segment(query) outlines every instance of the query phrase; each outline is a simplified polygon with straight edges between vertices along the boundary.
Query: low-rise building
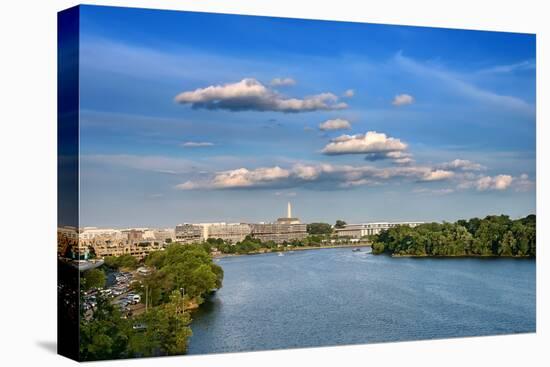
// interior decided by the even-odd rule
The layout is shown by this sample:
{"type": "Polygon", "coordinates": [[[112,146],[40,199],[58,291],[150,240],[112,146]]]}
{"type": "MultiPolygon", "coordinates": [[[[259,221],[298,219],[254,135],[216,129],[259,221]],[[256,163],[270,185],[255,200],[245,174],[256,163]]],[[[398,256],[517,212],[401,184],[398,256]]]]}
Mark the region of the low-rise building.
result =
{"type": "Polygon", "coordinates": [[[382,230],[386,230],[393,227],[401,225],[406,225],[411,227],[415,227],[425,222],[373,222],[371,223],[348,224],[341,228],[335,228],[335,231],[338,237],[355,238],[362,238],[366,236],[379,234],[382,230]]]}
{"type": "Polygon", "coordinates": [[[175,237],[177,242],[187,244],[192,243],[201,242],[205,240],[203,228],[202,226],[195,224],[184,223],[186,224],[180,224],[176,226],[175,231],[175,237]]]}
{"type": "Polygon", "coordinates": [[[291,224],[281,223],[277,223],[265,223],[251,224],[251,233],[252,237],[259,239],[264,242],[271,241],[276,243],[291,242],[297,240],[304,240],[307,236],[307,224],[291,224]]]}
{"type": "Polygon", "coordinates": [[[219,238],[227,242],[236,243],[244,240],[246,236],[251,234],[251,228],[249,224],[239,223],[221,223],[205,223],[201,224],[203,228],[203,238],[206,240],[210,238],[217,239],[219,238]]]}

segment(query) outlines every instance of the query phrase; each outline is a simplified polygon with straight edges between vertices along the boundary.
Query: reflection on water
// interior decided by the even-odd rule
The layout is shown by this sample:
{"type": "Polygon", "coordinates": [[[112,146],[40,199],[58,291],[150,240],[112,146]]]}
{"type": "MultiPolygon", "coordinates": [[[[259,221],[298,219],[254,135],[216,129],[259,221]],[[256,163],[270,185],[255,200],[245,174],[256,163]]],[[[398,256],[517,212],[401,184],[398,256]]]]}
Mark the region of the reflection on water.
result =
{"type": "Polygon", "coordinates": [[[351,344],[529,332],[535,331],[535,261],[512,259],[417,259],[374,256],[365,249],[357,253],[349,249],[328,249],[324,250],[298,251],[281,257],[274,254],[222,258],[219,263],[225,269],[224,287],[207,300],[193,316],[192,333],[188,352],[192,354],[351,344]]]}

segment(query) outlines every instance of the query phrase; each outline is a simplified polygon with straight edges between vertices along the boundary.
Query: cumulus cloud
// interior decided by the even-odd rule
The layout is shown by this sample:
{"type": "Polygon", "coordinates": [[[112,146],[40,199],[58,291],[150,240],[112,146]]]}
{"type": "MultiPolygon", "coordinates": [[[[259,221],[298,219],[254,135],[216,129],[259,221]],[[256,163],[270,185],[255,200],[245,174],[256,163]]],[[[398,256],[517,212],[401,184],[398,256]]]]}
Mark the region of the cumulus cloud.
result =
{"type": "Polygon", "coordinates": [[[338,119],[334,119],[328,120],[320,124],[319,125],[319,129],[323,131],[332,130],[338,130],[351,129],[351,125],[349,121],[345,120],[346,119],[336,118],[338,119]]]}
{"type": "Polygon", "coordinates": [[[439,181],[448,179],[454,176],[454,172],[442,170],[435,170],[433,171],[428,172],[422,177],[421,181],[439,181]]]}
{"type": "Polygon", "coordinates": [[[532,189],[535,187],[535,183],[531,181],[527,174],[522,174],[518,176],[514,176],[506,174],[501,174],[493,176],[483,175],[478,175],[470,173],[464,173],[456,176],[459,180],[457,187],[459,189],[475,189],[478,191],[504,191],[510,189],[517,191],[527,191],[532,189]]]}
{"type": "Polygon", "coordinates": [[[199,142],[190,141],[182,143],[182,146],[188,148],[205,147],[209,147],[214,145],[213,143],[209,142],[199,142]]]}
{"type": "Polygon", "coordinates": [[[290,172],[277,166],[274,167],[251,169],[241,168],[233,170],[225,171],[216,174],[211,181],[205,183],[199,182],[188,181],[182,184],[176,186],[176,188],[186,190],[202,188],[218,189],[231,188],[245,188],[257,186],[260,186],[284,179],[289,177],[290,172]]]}
{"type": "Polygon", "coordinates": [[[274,78],[270,83],[270,85],[275,87],[280,86],[292,86],[296,84],[296,82],[294,79],[290,78],[274,78]]]}
{"type": "Polygon", "coordinates": [[[274,111],[290,113],[305,112],[323,110],[338,110],[347,108],[347,104],[339,101],[338,97],[331,93],[323,93],[302,98],[288,98],[267,87],[255,79],[251,78],[247,78],[238,82],[221,85],[214,85],[203,88],[199,88],[195,90],[182,92],[175,97],[175,101],[182,104],[189,104],[194,108],[201,108],[213,110],[221,109],[233,111],[242,111],[246,110],[257,111],[274,111]]]}
{"type": "Polygon", "coordinates": [[[472,171],[478,171],[483,170],[487,168],[480,164],[467,160],[459,159],[455,159],[455,160],[438,165],[439,168],[447,170],[451,170],[472,171]]]}
{"type": "Polygon", "coordinates": [[[480,191],[493,190],[506,190],[512,183],[513,177],[509,175],[500,175],[492,177],[490,176],[485,176],[481,178],[476,181],[476,189],[480,191]]]}
{"type": "Polygon", "coordinates": [[[396,95],[393,100],[392,103],[394,106],[400,106],[409,105],[413,103],[414,101],[414,97],[408,94],[398,94],[400,95],[396,95]]]}
{"type": "Polygon", "coordinates": [[[395,179],[402,178],[414,182],[442,181],[453,177],[453,172],[438,170],[428,167],[397,167],[381,168],[368,165],[353,166],[349,165],[335,165],[323,163],[317,164],[310,164],[298,163],[288,168],[274,167],[263,167],[249,170],[245,168],[219,172],[205,180],[193,181],[187,181],[175,187],[183,190],[204,189],[233,189],[257,187],[262,188],[287,188],[305,185],[328,185],[333,188],[341,188],[368,185],[377,185],[395,179]]]}
{"type": "Polygon", "coordinates": [[[349,89],[345,91],[343,95],[345,97],[350,98],[354,96],[355,92],[353,89],[349,89]]]}
{"type": "Polygon", "coordinates": [[[370,161],[387,160],[391,160],[393,163],[401,165],[408,165],[414,162],[414,159],[412,158],[412,154],[406,152],[398,151],[392,151],[388,152],[381,152],[365,153],[365,160],[370,161]]]}
{"type": "Polygon", "coordinates": [[[406,164],[412,162],[411,154],[404,152],[407,148],[407,144],[403,143],[400,139],[389,137],[383,133],[378,133],[374,131],[370,131],[364,134],[349,135],[345,134],[331,140],[332,141],[323,148],[322,153],[329,155],[354,154],[365,154],[365,158],[368,160],[393,159],[395,163],[406,164]]]}

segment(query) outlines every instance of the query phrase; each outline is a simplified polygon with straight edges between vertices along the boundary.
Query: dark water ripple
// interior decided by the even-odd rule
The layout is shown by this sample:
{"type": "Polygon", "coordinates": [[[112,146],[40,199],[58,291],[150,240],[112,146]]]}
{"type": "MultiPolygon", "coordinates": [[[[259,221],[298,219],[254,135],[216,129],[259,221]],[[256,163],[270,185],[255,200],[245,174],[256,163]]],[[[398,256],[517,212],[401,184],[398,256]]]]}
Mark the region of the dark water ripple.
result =
{"type": "Polygon", "coordinates": [[[531,332],[535,332],[535,261],[514,259],[412,259],[370,255],[367,251],[353,252],[349,249],[327,249],[297,252],[280,257],[274,254],[225,258],[218,262],[225,270],[224,287],[195,313],[192,328],[194,334],[190,341],[188,353],[195,354],[354,344],[531,332]]]}

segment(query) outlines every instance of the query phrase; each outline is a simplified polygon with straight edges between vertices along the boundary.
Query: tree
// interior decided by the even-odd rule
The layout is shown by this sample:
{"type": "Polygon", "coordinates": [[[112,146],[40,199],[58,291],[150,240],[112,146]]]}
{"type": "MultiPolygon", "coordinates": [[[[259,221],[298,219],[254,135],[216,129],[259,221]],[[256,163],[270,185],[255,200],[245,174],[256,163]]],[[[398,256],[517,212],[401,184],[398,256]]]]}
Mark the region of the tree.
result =
{"type": "Polygon", "coordinates": [[[406,226],[396,226],[384,231],[373,237],[373,253],[378,254],[385,252],[398,255],[427,256],[536,256],[536,217],[532,215],[512,221],[508,216],[501,215],[499,216],[488,216],[483,219],[474,218],[469,220],[460,220],[454,223],[426,223],[413,228],[406,226]]]}
{"type": "Polygon", "coordinates": [[[83,360],[92,360],[115,359],[126,357],[128,349],[128,341],[132,331],[131,325],[128,320],[121,318],[120,312],[111,304],[109,300],[98,295],[96,308],[89,320],[81,314],[80,321],[80,355],[83,360]]]}
{"type": "Polygon", "coordinates": [[[189,326],[191,319],[189,313],[184,310],[184,305],[185,299],[178,290],[173,290],[170,295],[168,302],[160,306],[154,308],[136,319],[136,324],[141,324],[145,329],[141,332],[135,332],[130,341],[129,348],[134,355],[143,356],[175,355],[185,353],[187,348],[188,340],[192,333],[189,326]]]}
{"type": "Polygon", "coordinates": [[[516,239],[515,239],[513,234],[511,231],[507,231],[502,240],[500,243],[499,250],[499,255],[502,256],[511,256],[513,255],[513,251],[516,247],[516,239]]]}
{"type": "Polygon", "coordinates": [[[332,227],[330,224],[326,223],[311,223],[307,225],[307,230],[308,234],[313,235],[327,235],[332,233],[332,227]]]}
{"type": "Polygon", "coordinates": [[[337,220],[334,227],[337,228],[343,228],[345,227],[347,223],[345,221],[341,220],[337,220]]]}
{"type": "Polygon", "coordinates": [[[133,269],[137,268],[138,262],[136,258],[129,254],[125,254],[117,257],[113,256],[108,256],[104,258],[105,264],[107,266],[114,269],[124,268],[129,269],[133,269]]]}
{"type": "Polygon", "coordinates": [[[106,280],[105,274],[102,270],[95,268],[97,269],[93,269],[85,271],[83,275],[84,281],[83,286],[85,290],[93,288],[103,288],[105,284],[106,280]]]}

